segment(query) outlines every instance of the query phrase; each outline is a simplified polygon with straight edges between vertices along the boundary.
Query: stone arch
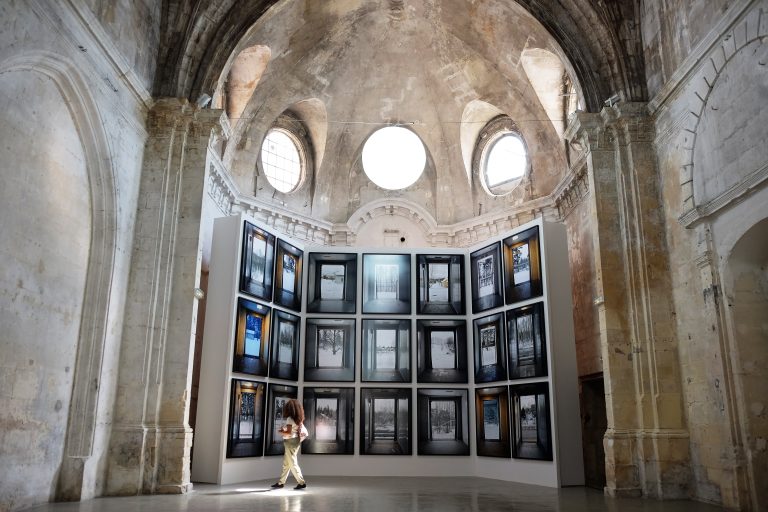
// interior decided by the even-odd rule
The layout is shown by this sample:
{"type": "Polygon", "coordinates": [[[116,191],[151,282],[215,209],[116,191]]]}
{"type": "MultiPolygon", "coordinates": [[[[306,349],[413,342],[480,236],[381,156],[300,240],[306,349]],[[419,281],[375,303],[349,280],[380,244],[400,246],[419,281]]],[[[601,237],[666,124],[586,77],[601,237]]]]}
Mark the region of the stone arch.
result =
{"type": "Polygon", "coordinates": [[[425,242],[430,243],[432,237],[436,232],[438,225],[434,218],[427,210],[416,204],[406,200],[395,198],[389,198],[367,203],[352,214],[346,224],[358,244],[361,240],[360,232],[368,226],[378,225],[377,220],[386,217],[397,217],[404,220],[408,224],[400,224],[404,229],[413,228],[409,233],[422,236],[413,242],[410,237],[406,237],[405,246],[423,247],[425,242]]]}
{"type": "Polygon", "coordinates": [[[95,482],[86,482],[83,476],[85,462],[92,453],[95,433],[103,351],[106,336],[116,245],[116,221],[115,216],[116,194],[112,152],[96,102],[87,83],[75,64],[63,55],[44,51],[34,51],[16,55],[0,63],[0,73],[18,71],[42,74],[54,82],[66,104],[79,136],[84,154],[90,195],[91,219],[91,231],[82,312],[77,343],[77,350],[64,450],[64,458],[56,491],[57,498],[71,500],[80,498],[84,485],[95,485],[95,482]]]}
{"type": "MultiPolygon", "coordinates": [[[[763,23],[764,8],[756,8],[750,12],[723,37],[721,43],[712,49],[698,70],[696,75],[691,81],[693,85],[688,98],[688,115],[686,124],[682,127],[683,137],[684,162],[681,168],[680,180],[681,192],[681,210],[680,221],[685,227],[690,227],[702,218],[707,216],[730,202],[735,197],[724,197],[710,205],[698,204],[694,189],[694,159],[700,124],[709,100],[727,66],[743,49],[756,42],[764,41],[768,34],[768,24],[763,23]]],[[[731,196],[742,194],[749,190],[732,191],[731,196]]]]}
{"type": "Polygon", "coordinates": [[[746,470],[752,510],[764,510],[768,504],[768,491],[763,484],[768,477],[768,379],[764,370],[768,363],[768,332],[766,328],[765,313],[768,309],[768,217],[751,226],[739,239],[728,254],[723,273],[723,282],[729,335],[735,352],[733,369],[738,405],[742,443],[747,466],[746,470]]]}

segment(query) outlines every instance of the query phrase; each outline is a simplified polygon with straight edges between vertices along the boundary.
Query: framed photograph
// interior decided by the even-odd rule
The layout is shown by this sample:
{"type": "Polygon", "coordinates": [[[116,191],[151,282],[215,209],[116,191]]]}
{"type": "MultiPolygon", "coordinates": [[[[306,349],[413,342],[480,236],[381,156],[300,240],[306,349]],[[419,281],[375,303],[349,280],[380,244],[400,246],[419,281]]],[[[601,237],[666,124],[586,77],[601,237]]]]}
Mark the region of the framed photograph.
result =
{"type": "Polygon", "coordinates": [[[470,455],[468,420],[468,391],[464,389],[435,389],[419,388],[417,392],[417,417],[418,445],[417,454],[422,455],[470,455]]]}
{"type": "Polygon", "coordinates": [[[309,253],[308,293],[307,310],[310,313],[356,313],[357,255],[352,253],[309,253]]]}
{"type": "Polygon", "coordinates": [[[272,300],[273,268],[275,236],[245,221],[244,225],[240,279],[240,290],[255,297],[268,301],[272,300]]]}
{"type": "Polygon", "coordinates": [[[541,296],[543,292],[539,238],[539,226],[535,226],[503,240],[503,248],[505,269],[504,280],[506,305],[541,296]]]}
{"type": "Polygon", "coordinates": [[[265,450],[265,455],[283,455],[284,451],[283,441],[280,429],[285,422],[282,411],[285,403],[290,399],[296,399],[298,396],[298,388],[294,386],[279,385],[270,383],[268,387],[266,434],[265,450]]]}
{"type": "Polygon", "coordinates": [[[255,375],[266,376],[268,368],[270,309],[271,308],[239,297],[238,304],[235,337],[235,348],[233,358],[233,371],[255,375]]]}
{"type": "Polygon", "coordinates": [[[411,455],[412,451],[410,430],[411,422],[410,404],[411,398],[411,388],[392,388],[388,389],[374,388],[361,388],[361,430],[360,451],[360,455],[411,455]]]}
{"type": "Polygon", "coordinates": [[[472,301],[472,312],[477,313],[503,305],[501,273],[501,256],[499,243],[495,243],[470,254],[472,301]]]}
{"type": "Polygon", "coordinates": [[[509,458],[511,453],[510,447],[509,404],[508,394],[506,386],[493,387],[476,389],[476,426],[477,452],[478,456],[509,458]]]}
{"type": "Polygon", "coordinates": [[[265,383],[237,379],[233,379],[231,389],[227,449],[227,458],[248,457],[258,457],[263,455],[264,429],[263,431],[266,387],[265,383]]]}
{"type": "Polygon", "coordinates": [[[312,387],[304,389],[304,395],[303,399],[305,414],[305,423],[311,435],[302,443],[302,454],[354,454],[354,437],[355,393],[354,388],[328,388],[312,387]]]}
{"type": "Polygon", "coordinates": [[[385,319],[363,319],[362,324],[362,351],[361,382],[411,382],[411,355],[410,351],[411,329],[411,320],[385,319]]]}
{"type": "Polygon", "coordinates": [[[363,254],[363,272],[362,313],[367,314],[385,313],[390,314],[409,314],[411,310],[411,287],[410,254],[363,254]]]}
{"type": "Polygon", "coordinates": [[[468,383],[467,359],[466,328],[466,320],[417,320],[417,383],[468,383]]]}
{"type": "Polygon", "coordinates": [[[516,379],[547,376],[548,372],[547,365],[543,303],[539,302],[530,305],[510,310],[506,312],[509,360],[509,379],[516,379]]]}
{"type": "Polygon", "coordinates": [[[418,293],[417,310],[418,314],[447,315],[461,315],[465,314],[464,263],[464,255],[459,254],[453,255],[430,255],[418,254],[417,258],[418,270],[418,293]]]}
{"type": "Polygon", "coordinates": [[[504,313],[499,313],[473,320],[475,383],[484,383],[507,379],[507,368],[506,339],[504,335],[504,313]]]}
{"type": "Polygon", "coordinates": [[[355,319],[325,319],[311,318],[306,320],[304,381],[327,381],[350,382],[354,381],[355,355],[355,319]]]}
{"type": "Polygon", "coordinates": [[[276,260],[274,301],[277,304],[298,312],[301,310],[301,289],[303,265],[303,251],[297,248],[281,239],[278,238],[276,260]]]}
{"type": "Polygon", "coordinates": [[[274,308],[272,317],[273,323],[272,330],[270,367],[269,376],[275,378],[297,381],[299,372],[300,325],[300,317],[274,308]]]}
{"type": "Polygon", "coordinates": [[[552,442],[550,416],[548,382],[510,386],[513,414],[513,435],[512,454],[513,458],[544,460],[552,461],[552,442]]]}

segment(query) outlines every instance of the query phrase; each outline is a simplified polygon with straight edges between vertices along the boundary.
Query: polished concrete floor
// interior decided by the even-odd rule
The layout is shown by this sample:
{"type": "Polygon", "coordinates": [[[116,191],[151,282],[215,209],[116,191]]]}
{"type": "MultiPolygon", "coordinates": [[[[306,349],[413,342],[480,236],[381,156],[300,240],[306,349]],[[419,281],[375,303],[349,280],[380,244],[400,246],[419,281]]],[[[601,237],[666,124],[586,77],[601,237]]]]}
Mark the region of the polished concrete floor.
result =
{"type": "Polygon", "coordinates": [[[607,511],[614,512],[710,512],[722,509],[697,502],[605,498],[601,492],[585,488],[554,489],[479,478],[426,478],[318,477],[308,478],[308,487],[302,491],[294,491],[291,477],[283,490],[269,490],[270,480],[228,486],[196,485],[194,492],[181,496],[149,496],[114,498],[100,498],[80,503],[56,503],[30,509],[36,512],[50,511],[111,512],[171,512],[175,511],[208,512],[226,511],[231,512],[406,512],[413,511],[436,512],[493,512],[497,511],[532,512],[556,511],[561,512],[607,511]]]}

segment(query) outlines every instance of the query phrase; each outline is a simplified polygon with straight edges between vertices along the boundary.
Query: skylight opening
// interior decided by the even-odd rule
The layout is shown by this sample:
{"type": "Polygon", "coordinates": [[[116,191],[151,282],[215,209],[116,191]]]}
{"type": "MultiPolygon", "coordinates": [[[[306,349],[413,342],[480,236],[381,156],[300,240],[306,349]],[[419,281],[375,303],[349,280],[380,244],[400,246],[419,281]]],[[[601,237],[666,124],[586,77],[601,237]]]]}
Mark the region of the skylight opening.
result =
{"type": "Polygon", "coordinates": [[[416,182],[423,172],[426,162],[426,154],[424,146],[419,137],[411,130],[397,126],[389,126],[380,129],[373,133],[365,143],[362,153],[362,160],[364,172],[379,187],[390,190],[398,190],[406,188],[416,182]]]}

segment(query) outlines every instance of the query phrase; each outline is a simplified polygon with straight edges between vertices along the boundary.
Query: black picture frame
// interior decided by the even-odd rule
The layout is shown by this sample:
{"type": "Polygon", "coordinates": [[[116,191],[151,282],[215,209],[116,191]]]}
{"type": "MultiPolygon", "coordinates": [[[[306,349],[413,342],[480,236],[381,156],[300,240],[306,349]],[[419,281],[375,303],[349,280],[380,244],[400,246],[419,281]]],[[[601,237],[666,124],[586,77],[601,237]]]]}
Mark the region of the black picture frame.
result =
{"type": "Polygon", "coordinates": [[[363,273],[362,310],[363,314],[409,314],[411,310],[411,262],[409,254],[363,254],[363,273]]]}
{"type": "Polygon", "coordinates": [[[543,301],[506,311],[509,364],[509,380],[548,376],[544,308],[543,301]]]}
{"type": "Polygon", "coordinates": [[[338,319],[310,318],[306,320],[305,335],[304,381],[326,382],[330,381],[341,382],[354,382],[355,360],[355,319],[338,319]]]}
{"type": "Polygon", "coordinates": [[[542,382],[509,386],[513,413],[513,432],[512,457],[520,459],[544,460],[549,461],[553,460],[552,446],[551,422],[548,383],[542,382]]]}
{"type": "Polygon", "coordinates": [[[472,312],[477,313],[495,308],[503,305],[501,263],[500,243],[496,242],[470,254],[472,305],[472,312]]]}
{"type": "Polygon", "coordinates": [[[309,431],[309,436],[302,444],[302,454],[327,454],[354,455],[355,388],[323,387],[306,387],[303,393],[303,399],[305,414],[305,424],[309,431]]]}
{"type": "Polygon", "coordinates": [[[412,455],[411,426],[411,388],[361,388],[360,449],[360,455],[412,455]]]}
{"type": "Polygon", "coordinates": [[[417,393],[417,455],[443,455],[466,456],[470,455],[468,389],[446,389],[418,388],[417,393]]]}
{"type": "Polygon", "coordinates": [[[283,405],[290,399],[296,399],[298,396],[298,388],[294,386],[270,383],[268,386],[267,397],[267,421],[265,425],[265,447],[264,451],[266,456],[283,455],[284,451],[283,438],[279,431],[284,424],[286,419],[283,416],[283,405]]]}
{"type": "Polygon", "coordinates": [[[357,254],[353,253],[309,253],[308,278],[308,289],[307,312],[312,313],[342,313],[347,314],[356,312],[357,254]]]}
{"type": "Polygon", "coordinates": [[[417,383],[468,383],[466,324],[466,320],[425,320],[419,319],[417,323],[417,383]]]}
{"type": "Polygon", "coordinates": [[[270,364],[269,377],[297,381],[299,374],[299,362],[301,319],[299,316],[277,309],[273,309],[272,316],[272,326],[270,364]]]}
{"type": "Polygon", "coordinates": [[[275,271],[274,303],[297,312],[301,312],[302,281],[303,263],[303,251],[281,239],[277,239],[277,247],[275,271]]]}
{"type": "Polygon", "coordinates": [[[505,297],[507,305],[541,296],[543,292],[543,282],[541,268],[541,256],[539,240],[539,226],[534,226],[526,230],[506,238],[502,241],[505,268],[504,277],[505,297]]]}
{"type": "Polygon", "coordinates": [[[244,220],[240,277],[240,291],[254,297],[268,301],[272,300],[275,241],[276,237],[272,234],[244,220]]]}
{"type": "Polygon", "coordinates": [[[396,382],[407,383],[412,381],[411,372],[411,321],[406,319],[362,319],[362,343],[361,382],[396,382]]]}
{"type": "Polygon", "coordinates": [[[257,382],[239,379],[232,379],[231,386],[228,429],[226,458],[259,457],[263,455],[264,430],[264,413],[266,389],[266,384],[262,382],[257,382]]]}
{"type": "Polygon", "coordinates": [[[480,388],[475,390],[476,414],[476,432],[477,456],[490,457],[508,458],[511,456],[510,441],[509,410],[509,401],[507,385],[494,387],[480,388]]]}
{"type": "Polygon", "coordinates": [[[474,379],[476,383],[484,383],[507,380],[507,339],[504,333],[505,320],[504,313],[500,312],[473,320],[474,358],[474,379]]]}
{"type": "Polygon", "coordinates": [[[417,254],[418,273],[417,294],[417,313],[433,315],[465,315],[464,258],[464,254],[417,254]]]}
{"type": "Polygon", "coordinates": [[[242,298],[238,298],[233,360],[233,371],[252,375],[267,376],[268,367],[270,322],[270,307],[242,298]]]}

